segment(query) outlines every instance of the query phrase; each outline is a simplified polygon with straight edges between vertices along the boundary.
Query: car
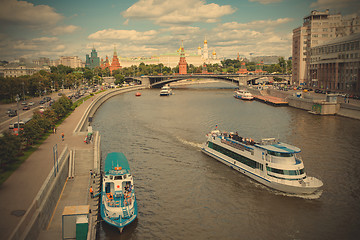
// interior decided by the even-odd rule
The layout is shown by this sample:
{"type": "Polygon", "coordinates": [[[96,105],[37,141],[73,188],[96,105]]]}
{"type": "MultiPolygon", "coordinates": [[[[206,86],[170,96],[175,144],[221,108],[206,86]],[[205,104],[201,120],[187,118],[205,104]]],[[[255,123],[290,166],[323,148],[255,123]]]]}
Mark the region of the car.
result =
{"type": "Polygon", "coordinates": [[[10,117],[18,116],[17,115],[17,110],[13,110],[7,115],[10,117]]]}
{"type": "Polygon", "coordinates": [[[62,96],[62,93],[58,93],[58,96],[62,96]]]}
{"type": "Polygon", "coordinates": [[[26,106],[23,107],[23,110],[30,110],[30,107],[26,105],[26,106]]]}
{"type": "Polygon", "coordinates": [[[23,105],[27,105],[27,103],[28,102],[24,101],[20,104],[23,105]]]}
{"type": "Polygon", "coordinates": [[[29,101],[28,106],[33,106],[34,104],[34,102],[30,102],[29,101]]]}
{"type": "Polygon", "coordinates": [[[6,113],[7,114],[9,114],[12,110],[13,109],[8,109],[6,113]]]}
{"type": "Polygon", "coordinates": [[[46,102],[42,100],[38,103],[40,104],[44,104],[46,102]]]}

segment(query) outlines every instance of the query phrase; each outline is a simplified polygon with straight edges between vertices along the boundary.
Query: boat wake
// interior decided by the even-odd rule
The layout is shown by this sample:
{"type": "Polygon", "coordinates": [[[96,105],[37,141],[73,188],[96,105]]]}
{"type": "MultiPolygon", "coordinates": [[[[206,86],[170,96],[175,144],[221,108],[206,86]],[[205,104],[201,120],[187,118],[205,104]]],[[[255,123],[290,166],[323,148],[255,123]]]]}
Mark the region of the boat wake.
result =
{"type": "Polygon", "coordinates": [[[292,194],[281,192],[275,191],[273,192],[277,195],[280,195],[288,197],[294,197],[306,199],[310,200],[319,199],[321,197],[323,190],[319,190],[311,194],[292,194]]]}
{"type": "Polygon", "coordinates": [[[182,143],[186,145],[191,146],[197,148],[201,149],[200,148],[202,147],[202,143],[197,143],[188,141],[179,137],[177,137],[177,141],[178,140],[182,143]]]}

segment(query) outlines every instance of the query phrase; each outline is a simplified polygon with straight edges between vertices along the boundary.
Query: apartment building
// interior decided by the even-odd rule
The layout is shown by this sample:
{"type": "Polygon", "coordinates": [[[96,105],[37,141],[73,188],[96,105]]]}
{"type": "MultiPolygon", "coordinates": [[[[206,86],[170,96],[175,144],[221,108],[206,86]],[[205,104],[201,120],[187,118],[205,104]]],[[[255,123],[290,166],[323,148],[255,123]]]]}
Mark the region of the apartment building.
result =
{"type": "Polygon", "coordinates": [[[293,82],[296,84],[308,84],[311,82],[310,63],[311,56],[310,54],[311,48],[324,44],[333,39],[350,35],[356,33],[360,33],[360,21],[359,16],[350,16],[344,17],[340,14],[332,14],[327,10],[322,12],[314,10],[311,14],[303,18],[303,25],[293,30],[292,62],[293,82]]]}
{"type": "Polygon", "coordinates": [[[326,43],[312,48],[310,52],[311,57],[310,60],[310,71],[311,80],[309,83],[310,87],[321,89],[338,92],[343,92],[353,94],[360,95],[360,33],[356,34],[352,34],[348,36],[337,38],[326,43]]]}

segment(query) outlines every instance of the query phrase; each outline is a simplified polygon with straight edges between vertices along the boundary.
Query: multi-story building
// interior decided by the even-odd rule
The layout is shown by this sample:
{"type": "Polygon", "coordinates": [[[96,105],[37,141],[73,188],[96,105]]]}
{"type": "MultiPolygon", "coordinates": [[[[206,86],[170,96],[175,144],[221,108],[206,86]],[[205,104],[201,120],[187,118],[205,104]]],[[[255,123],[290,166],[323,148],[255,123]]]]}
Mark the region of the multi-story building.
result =
{"type": "Polygon", "coordinates": [[[59,65],[62,65],[71,67],[72,68],[83,67],[86,65],[77,57],[79,56],[61,56],[60,58],[59,65]]]}
{"type": "Polygon", "coordinates": [[[88,55],[90,54],[86,54],[86,60],[85,67],[88,67],[92,69],[96,67],[99,67],[100,65],[100,59],[97,55],[97,53],[95,49],[96,48],[93,48],[91,54],[91,56],[88,55]]]}
{"type": "Polygon", "coordinates": [[[29,63],[21,63],[13,62],[1,67],[0,68],[0,72],[2,72],[3,77],[17,77],[25,75],[32,75],[37,72],[41,70],[50,71],[50,68],[47,66],[39,66],[35,64],[29,63]]]}
{"type": "Polygon", "coordinates": [[[33,60],[33,63],[39,66],[50,66],[50,59],[45,57],[40,57],[39,59],[33,60]]]}
{"type": "Polygon", "coordinates": [[[360,20],[358,16],[354,17],[342,17],[341,14],[330,14],[328,9],[324,12],[313,10],[311,14],[303,18],[303,25],[293,30],[292,62],[293,83],[298,84],[304,83],[308,84],[310,80],[310,73],[309,69],[310,65],[310,48],[326,43],[328,41],[338,37],[341,37],[360,32],[360,20]]]}
{"type": "Polygon", "coordinates": [[[310,60],[310,86],[321,89],[326,90],[356,94],[360,94],[360,33],[354,34],[344,37],[337,38],[326,43],[312,48],[310,52],[311,57],[310,60]]]}

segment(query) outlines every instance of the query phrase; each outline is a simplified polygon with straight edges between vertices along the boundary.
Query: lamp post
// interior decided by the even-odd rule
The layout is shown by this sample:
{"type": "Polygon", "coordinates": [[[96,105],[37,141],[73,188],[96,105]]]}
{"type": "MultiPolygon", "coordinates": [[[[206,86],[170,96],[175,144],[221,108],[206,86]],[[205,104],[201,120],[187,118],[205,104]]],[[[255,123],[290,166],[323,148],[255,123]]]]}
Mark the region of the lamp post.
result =
{"type": "Polygon", "coordinates": [[[17,103],[17,110],[18,122],[17,126],[18,132],[18,135],[20,130],[19,121],[19,101],[20,99],[18,94],[17,94],[15,99],[17,103]]]}

